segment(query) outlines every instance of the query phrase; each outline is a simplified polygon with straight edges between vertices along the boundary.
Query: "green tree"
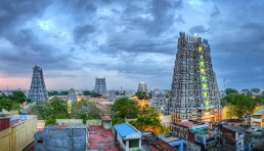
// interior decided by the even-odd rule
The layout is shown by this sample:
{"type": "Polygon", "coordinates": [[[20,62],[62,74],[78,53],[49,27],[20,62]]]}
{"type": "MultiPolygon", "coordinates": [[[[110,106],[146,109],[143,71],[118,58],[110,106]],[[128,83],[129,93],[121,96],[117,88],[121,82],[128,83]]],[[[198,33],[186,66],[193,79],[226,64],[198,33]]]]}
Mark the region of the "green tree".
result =
{"type": "Polygon", "coordinates": [[[88,90],[84,90],[86,91],[83,91],[83,95],[88,96],[92,95],[90,94],[92,93],[88,90]]]}
{"type": "Polygon", "coordinates": [[[88,119],[87,115],[82,113],[83,114],[79,114],[78,117],[78,119],[83,119],[83,123],[86,124],[86,122],[88,119]]]}
{"type": "Polygon", "coordinates": [[[65,114],[65,117],[66,115],[69,119],[68,109],[67,111],[67,105],[64,105],[62,100],[59,99],[55,97],[54,100],[53,98],[49,104],[49,106],[51,109],[48,114],[51,116],[55,117],[56,115],[62,113],[60,114],[65,114]]]}
{"type": "Polygon", "coordinates": [[[58,94],[61,95],[68,95],[68,91],[62,91],[58,94]]]}
{"type": "Polygon", "coordinates": [[[261,91],[259,88],[253,88],[252,87],[251,92],[258,93],[261,91]]]}
{"type": "Polygon", "coordinates": [[[55,125],[56,123],[56,119],[54,117],[50,117],[48,115],[45,119],[45,126],[50,125],[55,125]]]}
{"type": "Polygon", "coordinates": [[[25,92],[19,91],[13,91],[12,93],[12,97],[13,101],[21,103],[26,101],[26,97],[24,93],[25,92]]]}
{"type": "Polygon", "coordinates": [[[102,115],[102,111],[95,106],[97,105],[93,102],[91,102],[87,100],[81,100],[82,105],[88,108],[89,112],[88,110],[88,113],[86,111],[82,111],[81,113],[88,114],[88,120],[89,119],[100,119],[102,115]]]}
{"type": "Polygon", "coordinates": [[[114,112],[117,112],[118,117],[125,118],[137,118],[139,113],[139,109],[137,101],[134,101],[127,98],[123,98],[116,100],[114,104],[113,103],[113,108],[112,108],[114,112]]]}
{"type": "Polygon", "coordinates": [[[112,123],[112,125],[115,125],[125,123],[125,119],[117,116],[115,115],[111,115],[112,123]]]}
{"type": "Polygon", "coordinates": [[[135,95],[141,100],[144,99],[147,99],[146,92],[144,92],[138,91],[138,93],[137,91],[135,95]]]}
{"type": "Polygon", "coordinates": [[[66,118],[70,118],[67,108],[67,105],[63,104],[63,101],[55,97],[56,98],[52,99],[50,103],[38,103],[35,105],[31,107],[32,111],[33,114],[38,115],[38,118],[41,119],[46,119],[47,117],[54,118],[52,119],[60,118],[64,119],[66,118]]]}
{"type": "Polygon", "coordinates": [[[15,110],[20,110],[20,103],[13,102],[12,105],[12,109],[15,110]]]}
{"type": "Polygon", "coordinates": [[[31,99],[27,98],[26,100],[28,103],[32,102],[31,99]]]}
{"type": "Polygon", "coordinates": [[[238,91],[236,89],[228,88],[225,90],[226,94],[227,95],[228,95],[232,93],[238,93],[238,91]]]}
{"type": "Polygon", "coordinates": [[[240,94],[233,94],[232,97],[233,97],[231,102],[228,102],[225,107],[226,112],[225,115],[228,118],[241,118],[243,115],[250,114],[252,113],[256,105],[256,101],[255,100],[251,98],[251,96],[240,94]]]}
{"type": "Polygon", "coordinates": [[[93,92],[91,94],[92,97],[101,97],[103,95],[93,92]]]}
{"type": "Polygon", "coordinates": [[[73,102],[71,106],[71,116],[75,118],[81,113],[82,107],[82,103],[80,102],[73,102]]]}
{"type": "Polygon", "coordinates": [[[136,127],[136,128],[140,130],[144,129],[146,131],[150,131],[148,130],[155,132],[156,134],[160,134],[169,132],[170,130],[167,128],[161,125],[161,116],[162,116],[159,112],[155,107],[148,107],[146,110],[146,112],[138,117],[136,121],[131,121],[130,124],[131,124],[136,127]]]}
{"type": "Polygon", "coordinates": [[[59,95],[59,92],[57,91],[49,91],[48,94],[50,96],[54,96],[59,95]]]}
{"type": "Polygon", "coordinates": [[[10,99],[6,98],[2,98],[0,101],[0,110],[1,112],[3,108],[4,109],[8,111],[10,111],[12,108],[12,104],[10,99]]]}
{"type": "Polygon", "coordinates": [[[256,103],[259,105],[264,105],[264,94],[260,95],[257,95],[255,99],[256,103]]]}
{"type": "Polygon", "coordinates": [[[152,91],[151,91],[148,93],[149,97],[147,98],[152,98],[152,91]]]}
{"type": "Polygon", "coordinates": [[[168,98],[169,98],[170,90],[165,90],[165,97],[168,98]]]}

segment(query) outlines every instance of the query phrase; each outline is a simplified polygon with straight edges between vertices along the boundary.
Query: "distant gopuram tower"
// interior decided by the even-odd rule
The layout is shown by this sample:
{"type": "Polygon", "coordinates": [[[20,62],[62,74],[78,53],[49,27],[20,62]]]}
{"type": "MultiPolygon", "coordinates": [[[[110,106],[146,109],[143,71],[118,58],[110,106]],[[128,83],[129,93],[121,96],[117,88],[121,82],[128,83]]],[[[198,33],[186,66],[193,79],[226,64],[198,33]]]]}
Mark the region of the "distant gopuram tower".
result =
{"type": "Polygon", "coordinates": [[[67,100],[68,101],[76,102],[77,100],[77,98],[75,94],[75,90],[72,88],[68,91],[67,100]]]}
{"type": "Polygon", "coordinates": [[[201,121],[205,121],[214,123],[222,120],[222,114],[223,116],[222,108],[220,104],[220,100],[218,87],[215,72],[214,74],[211,58],[210,51],[210,45],[208,44],[208,40],[203,39],[203,40],[199,37],[186,36],[184,32],[180,32],[180,36],[178,39],[177,52],[171,89],[166,111],[166,114],[171,114],[173,122],[180,122],[185,119],[201,121]]]}
{"type": "Polygon", "coordinates": [[[37,65],[33,67],[33,72],[31,84],[30,89],[28,96],[31,100],[31,101],[36,102],[40,102],[47,101],[48,99],[48,93],[46,89],[46,85],[45,84],[43,75],[42,68],[41,68],[37,65]]]}
{"type": "Polygon", "coordinates": [[[94,93],[97,93],[102,95],[107,93],[107,90],[105,78],[101,76],[97,77],[95,82],[94,93]]]}
{"type": "Polygon", "coordinates": [[[154,89],[152,96],[151,105],[149,106],[154,107],[156,107],[157,108],[159,112],[164,113],[164,112],[166,105],[166,101],[165,92],[161,91],[162,90],[155,88],[157,89],[154,89]]]}
{"type": "Polygon", "coordinates": [[[143,82],[142,82],[138,84],[138,92],[145,92],[148,97],[148,91],[147,84],[143,82]]]}

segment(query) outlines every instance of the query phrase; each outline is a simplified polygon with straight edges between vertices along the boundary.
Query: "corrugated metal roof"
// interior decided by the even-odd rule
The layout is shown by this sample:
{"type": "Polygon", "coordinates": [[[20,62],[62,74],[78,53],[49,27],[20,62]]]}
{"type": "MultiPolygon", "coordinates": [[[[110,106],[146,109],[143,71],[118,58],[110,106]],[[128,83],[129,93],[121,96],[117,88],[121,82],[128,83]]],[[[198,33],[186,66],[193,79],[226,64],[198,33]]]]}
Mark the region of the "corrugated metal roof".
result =
{"type": "Polygon", "coordinates": [[[115,125],[114,127],[115,129],[121,136],[122,137],[135,133],[137,133],[137,131],[129,125],[126,123],[122,123],[124,124],[115,125]]]}

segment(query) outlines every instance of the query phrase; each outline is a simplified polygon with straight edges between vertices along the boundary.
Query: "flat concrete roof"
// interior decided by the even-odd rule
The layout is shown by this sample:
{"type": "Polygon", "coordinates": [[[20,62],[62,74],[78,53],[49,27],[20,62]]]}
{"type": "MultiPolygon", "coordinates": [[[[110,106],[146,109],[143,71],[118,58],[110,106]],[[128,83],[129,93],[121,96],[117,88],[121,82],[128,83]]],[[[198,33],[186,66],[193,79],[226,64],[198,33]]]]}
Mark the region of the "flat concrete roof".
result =
{"type": "Polygon", "coordinates": [[[104,129],[103,126],[90,126],[89,129],[89,138],[88,142],[89,142],[88,150],[96,150],[113,151],[121,151],[117,145],[115,143],[115,138],[113,133],[112,130],[108,129],[104,129]]]}

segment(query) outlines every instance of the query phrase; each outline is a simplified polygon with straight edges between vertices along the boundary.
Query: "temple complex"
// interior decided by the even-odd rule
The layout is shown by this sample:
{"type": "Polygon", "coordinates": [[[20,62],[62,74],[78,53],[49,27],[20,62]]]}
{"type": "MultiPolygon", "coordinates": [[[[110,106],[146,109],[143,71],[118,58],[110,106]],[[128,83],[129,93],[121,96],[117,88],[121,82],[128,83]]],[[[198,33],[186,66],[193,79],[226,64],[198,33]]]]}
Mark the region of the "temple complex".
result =
{"type": "Polygon", "coordinates": [[[220,104],[220,100],[218,87],[215,72],[214,74],[211,58],[210,51],[210,46],[207,40],[200,37],[194,37],[187,35],[183,32],[180,32],[180,36],[178,39],[177,51],[175,64],[173,77],[170,94],[165,114],[171,114],[172,120],[174,122],[180,122],[187,119],[191,120],[211,122],[212,123],[219,122],[222,118],[223,113],[222,108],[220,104]]]}
{"type": "Polygon", "coordinates": [[[100,76],[98,77],[97,77],[95,82],[94,93],[101,94],[102,95],[107,93],[106,82],[105,83],[105,78],[101,76],[100,76]]]}
{"type": "Polygon", "coordinates": [[[37,65],[33,68],[33,72],[32,79],[30,89],[28,96],[29,100],[30,98],[32,102],[40,102],[47,101],[48,99],[48,93],[46,89],[46,85],[45,84],[43,75],[42,68],[41,68],[37,65]]]}

